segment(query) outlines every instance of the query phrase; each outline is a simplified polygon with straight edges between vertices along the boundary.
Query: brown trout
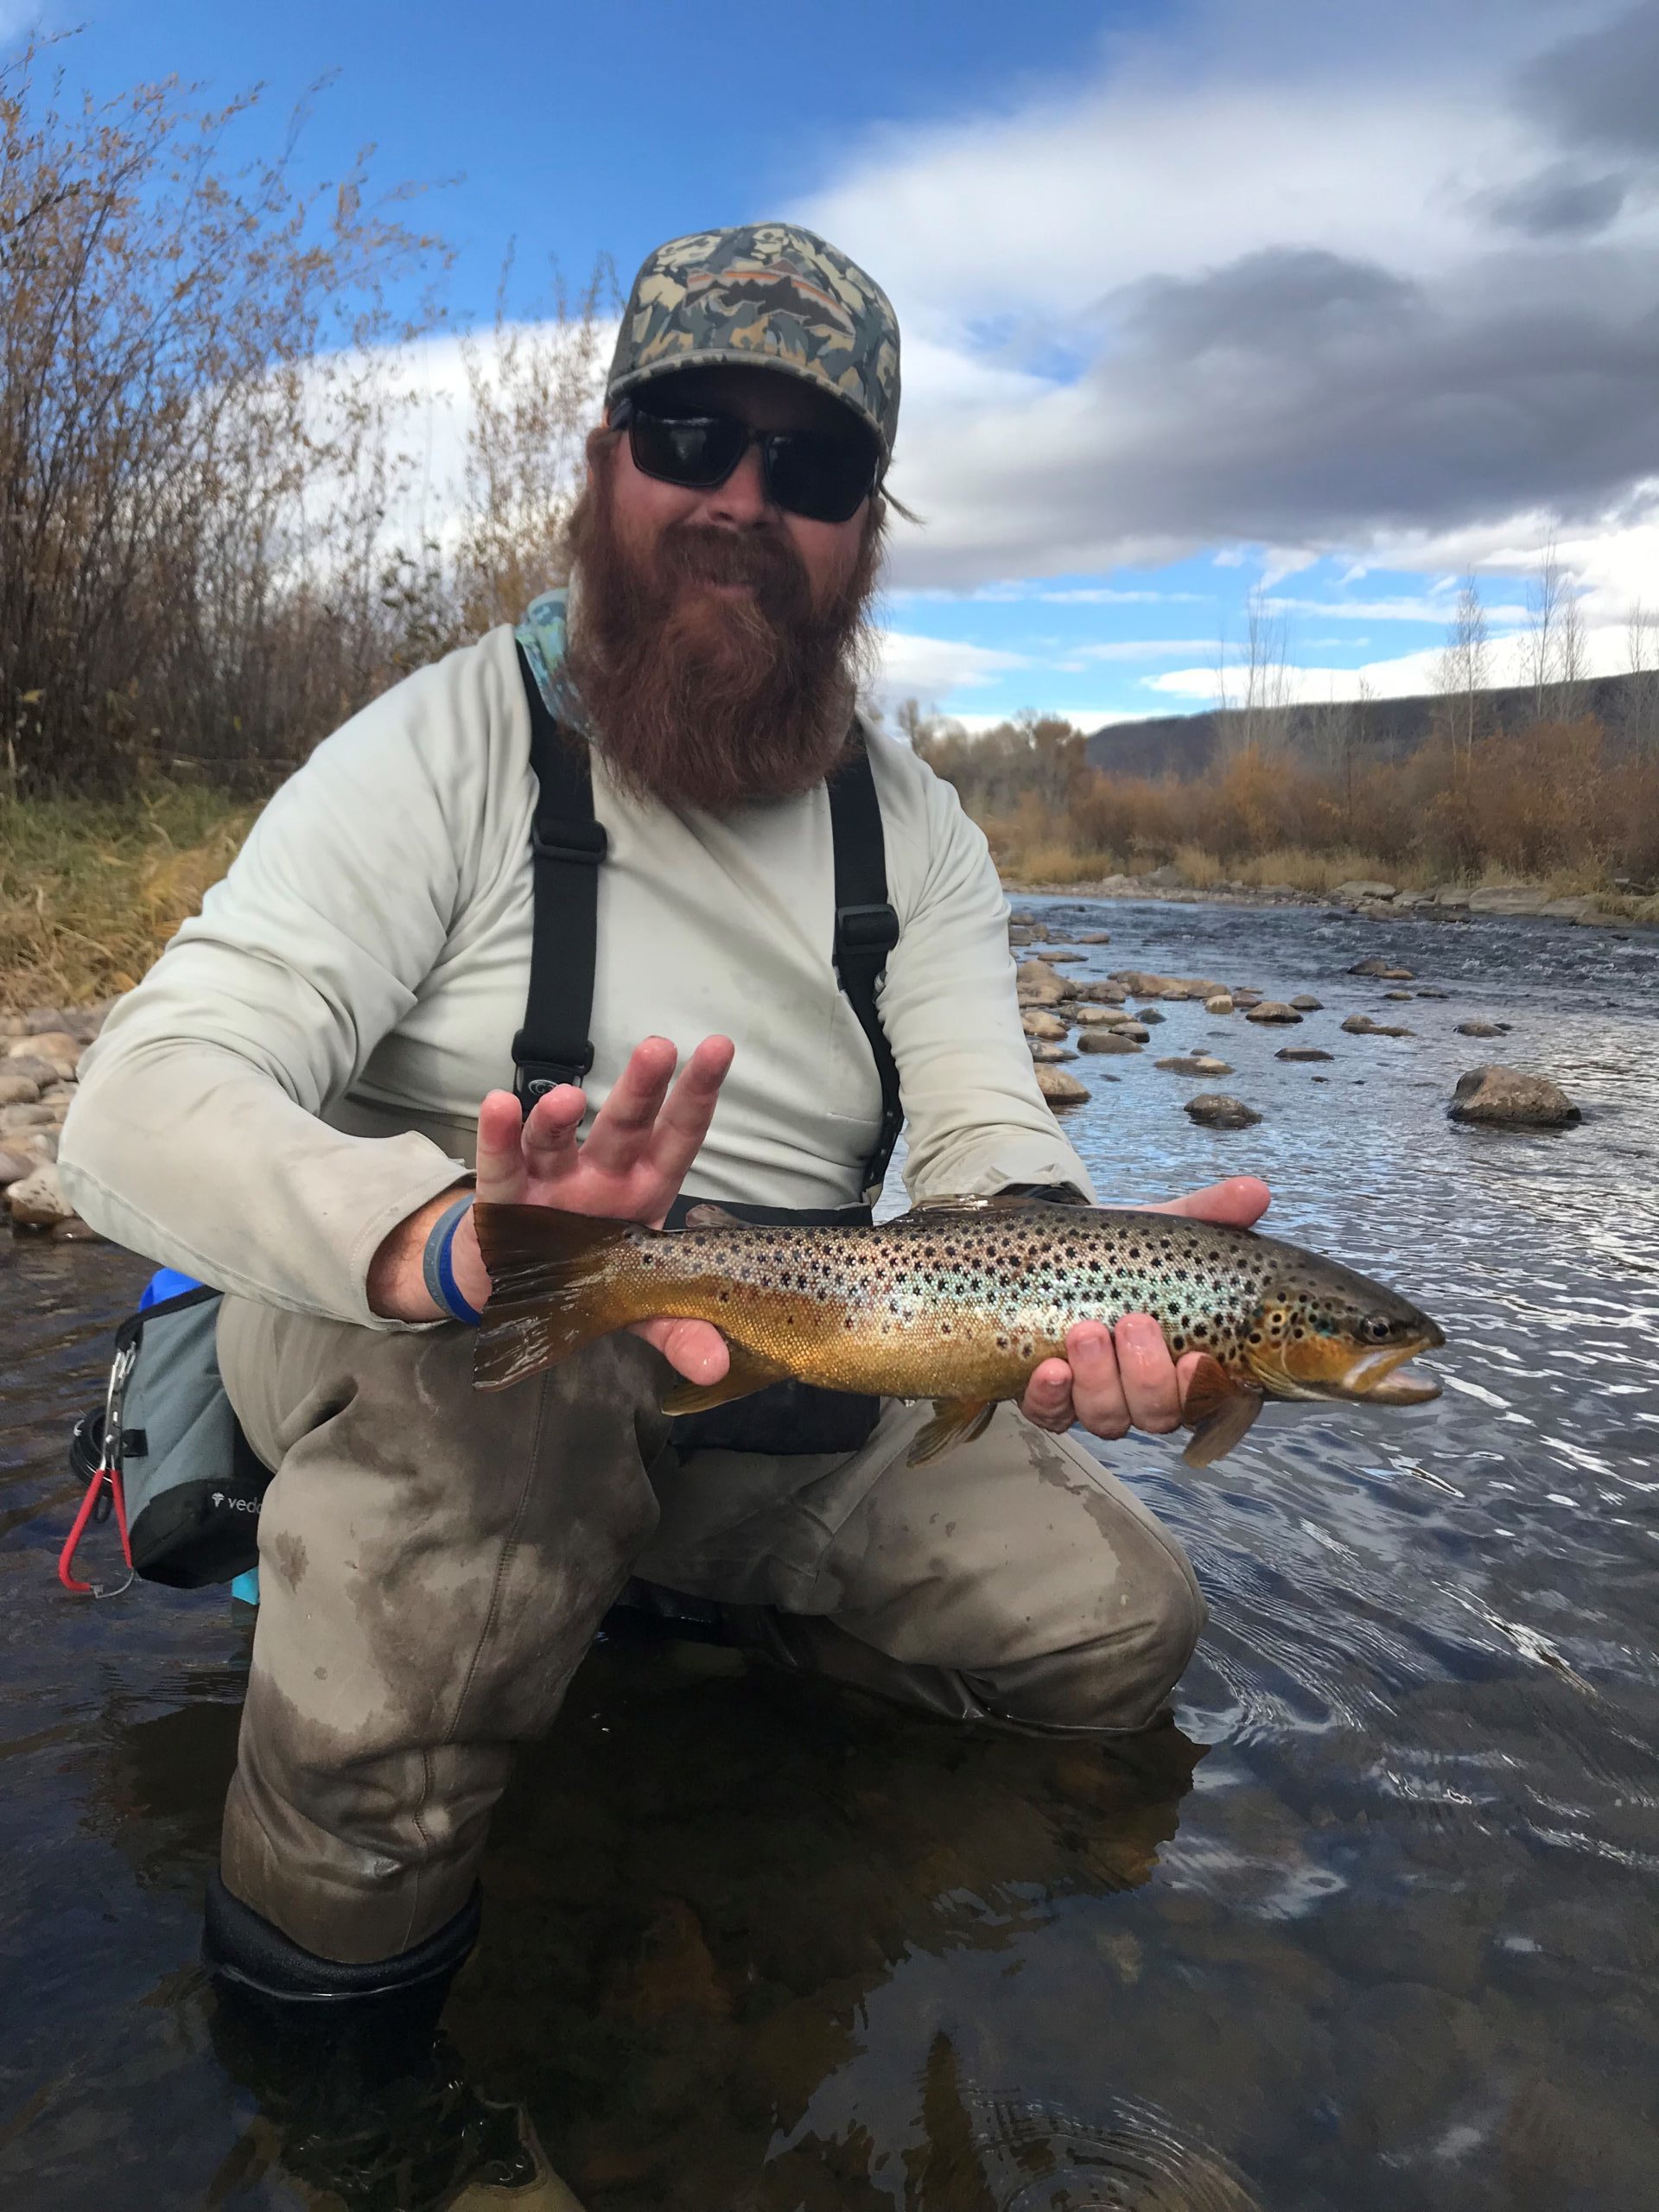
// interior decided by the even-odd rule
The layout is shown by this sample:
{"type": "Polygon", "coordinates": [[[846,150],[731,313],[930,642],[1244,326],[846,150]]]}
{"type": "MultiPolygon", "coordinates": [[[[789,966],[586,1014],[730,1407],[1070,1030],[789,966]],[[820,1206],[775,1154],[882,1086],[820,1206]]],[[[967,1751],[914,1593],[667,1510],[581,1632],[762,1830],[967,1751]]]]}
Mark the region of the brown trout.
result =
{"type": "Polygon", "coordinates": [[[537,1207],[477,1204],[474,1217],[493,1284],[474,1355],[475,1385],[505,1388],[632,1321],[692,1317],[717,1325],[730,1348],[729,1372],[713,1385],[679,1384],[663,1402],[671,1414],[704,1410],[788,1376],[831,1389],[935,1401],[936,1414],[909,1453],[916,1465],[982,1433],[999,1401],[1019,1398],[1038,1364],[1063,1352],[1072,1325],[1145,1312],[1159,1321],[1172,1354],[1205,1355],[1184,1399],[1190,1465],[1207,1465],[1240,1440],[1268,1398],[1414,1404],[1439,1395],[1437,1381],[1396,1372],[1416,1354],[1445,1343],[1440,1327],[1410,1302],[1336,1262],[1255,1232],[1155,1212],[1068,1206],[1014,1197],[929,1200],[881,1226],[760,1225],[742,1222],[712,1205],[696,1206],[678,1233],[537,1207]]]}

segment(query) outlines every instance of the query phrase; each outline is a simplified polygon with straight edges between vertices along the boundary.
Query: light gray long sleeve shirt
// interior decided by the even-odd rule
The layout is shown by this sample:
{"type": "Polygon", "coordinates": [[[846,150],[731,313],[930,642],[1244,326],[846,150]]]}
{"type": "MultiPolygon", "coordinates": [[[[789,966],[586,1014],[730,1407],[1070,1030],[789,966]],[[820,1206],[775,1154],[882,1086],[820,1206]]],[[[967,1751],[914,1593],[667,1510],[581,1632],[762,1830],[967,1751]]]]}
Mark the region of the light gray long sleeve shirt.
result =
{"type": "MultiPolygon", "coordinates": [[[[480,1098],[512,1083],[511,1040],[524,1019],[531,920],[530,724],[511,629],[504,627],[402,682],[325,741],[267,805],[230,872],[110,1018],[84,1063],[59,1154],[65,1191],[86,1219],[115,1241],[223,1288],[281,1307],[384,1327],[366,1302],[368,1265],[388,1232],[470,1166],[480,1098]]],[[[825,789],[718,817],[639,804],[617,791],[594,749],[594,798],[610,849],[601,871],[589,1109],[598,1109],[639,1039],[657,1033],[685,1052],[710,1033],[733,1037],[737,1056],[688,1186],[704,1197],[807,1208],[855,1201],[879,1121],[880,1088],[868,1046],[833,973],[833,846],[825,789]]],[[[900,1073],[912,1196],[988,1192],[1011,1182],[1090,1184],[1040,1095],[1019,1020],[1003,897],[984,840],[946,785],[907,749],[876,735],[869,742],[900,940],[889,956],[878,1007],[900,1073]]]]}

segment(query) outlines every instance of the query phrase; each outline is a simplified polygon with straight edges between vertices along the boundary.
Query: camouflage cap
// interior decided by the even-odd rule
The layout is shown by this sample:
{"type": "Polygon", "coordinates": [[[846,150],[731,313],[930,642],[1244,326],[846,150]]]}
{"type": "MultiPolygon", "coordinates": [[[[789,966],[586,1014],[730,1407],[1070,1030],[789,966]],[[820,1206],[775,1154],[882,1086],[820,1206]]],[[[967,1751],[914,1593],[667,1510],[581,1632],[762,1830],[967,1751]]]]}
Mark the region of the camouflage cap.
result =
{"type": "Polygon", "coordinates": [[[630,390],[679,368],[725,361],[775,367],[823,389],[849,406],[876,434],[884,461],[890,460],[899,404],[899,334],[891,303],[873,280],[837,249],[804,228],[772,222],[689,235],[669,241],[650,255],[638,273],[626,305],[606,388],[607,404],[630,390]]]}

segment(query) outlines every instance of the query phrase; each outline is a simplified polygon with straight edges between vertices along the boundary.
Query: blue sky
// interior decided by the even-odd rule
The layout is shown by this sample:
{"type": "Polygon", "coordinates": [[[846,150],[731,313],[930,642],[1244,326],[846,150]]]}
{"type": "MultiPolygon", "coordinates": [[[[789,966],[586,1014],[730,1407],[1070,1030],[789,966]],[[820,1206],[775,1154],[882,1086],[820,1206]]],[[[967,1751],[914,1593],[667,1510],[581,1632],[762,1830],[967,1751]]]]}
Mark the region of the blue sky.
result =
{"type": "Polygon", "coordinates": [[[1621,666],[1632,601],[1659,607],[1659,131],[1653,120],[1659,7],[1573,0],[1402,0],[1356,11],[1312,0],[1190,0],[1180,5],[842,0],[806,10],[745,0],[607,8],[301,0],[269,10],[170,0],[98,0],[87,10],[0,0],[0,35],[84,22],[61,54],[71,80],[102,93],[174,73],[224,98],[263,80],[267,106],[246,136],[268,149],[288,108],[323,75],[299,156],[313,175],[333,177],[370,140],[379,179],[444,180],[427,213],[457,251],[445,298],[454,323],[487,317],[509,241],[531,274],[551,254],[577,279],[605,252],[626,279],[650,246],[677,231],[784,212],[815,225],[863,261],[894,297],[905,334],[906,404],[894,484],[927,523],[894,534],[885,687],[974,723],[1027,705],[1071,712],[1085,721],[1210,704],[1218,650],[1236,658],[1249,595],[1277,625],[1305,696],[1407,691],[1429,681],[1459,576],[1472,571],[1491,608],[1498,677],[1541,543],[1552,533],[1579,595],[1594,666],[1621,666]]]}

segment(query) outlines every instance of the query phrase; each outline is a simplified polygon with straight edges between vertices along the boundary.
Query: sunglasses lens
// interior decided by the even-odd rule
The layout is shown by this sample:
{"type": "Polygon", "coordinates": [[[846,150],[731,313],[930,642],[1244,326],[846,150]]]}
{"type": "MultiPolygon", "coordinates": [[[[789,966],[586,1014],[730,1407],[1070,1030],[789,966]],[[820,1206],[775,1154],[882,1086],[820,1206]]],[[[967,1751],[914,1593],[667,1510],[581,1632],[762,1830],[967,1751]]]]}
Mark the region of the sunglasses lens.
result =
{"type": "Polygon", "coordinates": [[[858,440],[808,433],[778,434],[767,442],[767,480],[772,497],[779,506],[809,518],[831,523],[848,521],[874,486],[878,461],[873,445],[858,440]]]}
{"type": "Polygon", "coordinates": [[[732,471],[742,452],[747,435],[743,426],[732,418],[720,416],[672,416],[635,410],[628,424],[632,454],[636,467],[651,476],[688,487],[710,487],[721,482],[732,471]]]}

